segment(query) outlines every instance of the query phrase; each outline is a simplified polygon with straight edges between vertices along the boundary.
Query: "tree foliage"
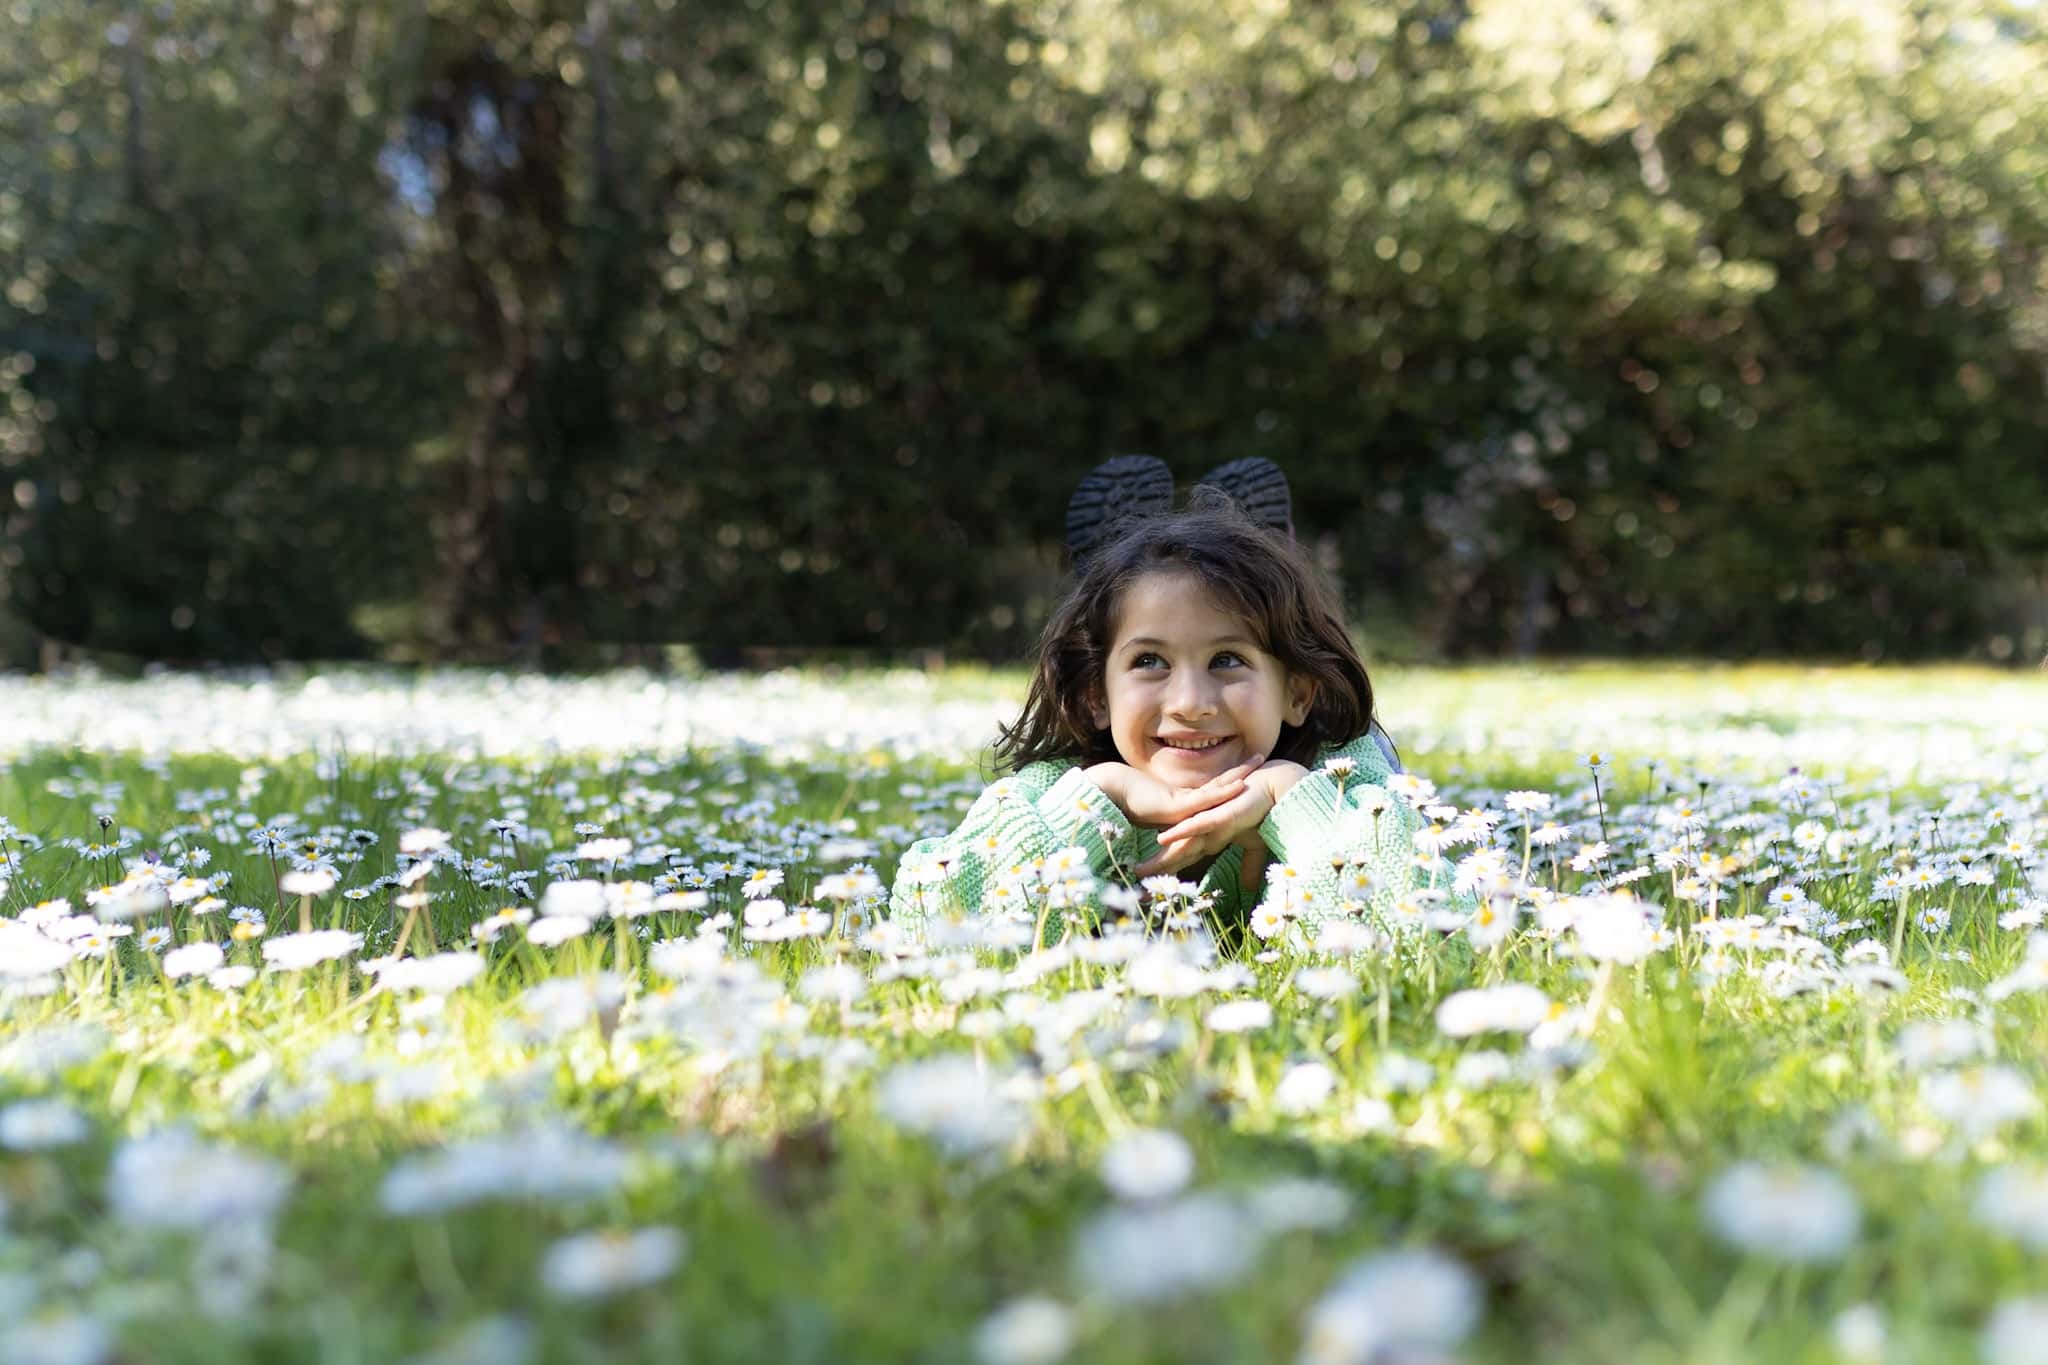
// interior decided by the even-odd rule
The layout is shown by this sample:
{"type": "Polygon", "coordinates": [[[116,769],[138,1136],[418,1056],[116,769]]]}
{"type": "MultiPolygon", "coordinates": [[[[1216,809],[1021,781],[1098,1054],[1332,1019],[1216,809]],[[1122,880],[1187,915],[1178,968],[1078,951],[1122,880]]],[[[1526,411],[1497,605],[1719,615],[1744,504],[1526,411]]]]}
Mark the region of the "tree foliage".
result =
{"type": "Polygon", "coordinates": [[[0,576],[10,610],[54,638],[179,658],[407,650],[485,656],[611,639],[1021,650],[1057,581],[1059,507],[1081,471],[1115,450],[1154,450],[1187,479],[1233,455],[1270,454],[1294,476],[1301,521],[1362,610],[1455,654],[1550,649],[1924,653],[2026,645],[2025,585],[2048,549],[2042,242],[2048,187],[2043,37],[2031,8],[1974,0],[1870,8],[1770,0],[1278,5],[1259,0],[754,0],[739,6],[680,0],[243,0],[243,4],[15,0],[0,65],[0,489],[10,497],[0,576]]]}

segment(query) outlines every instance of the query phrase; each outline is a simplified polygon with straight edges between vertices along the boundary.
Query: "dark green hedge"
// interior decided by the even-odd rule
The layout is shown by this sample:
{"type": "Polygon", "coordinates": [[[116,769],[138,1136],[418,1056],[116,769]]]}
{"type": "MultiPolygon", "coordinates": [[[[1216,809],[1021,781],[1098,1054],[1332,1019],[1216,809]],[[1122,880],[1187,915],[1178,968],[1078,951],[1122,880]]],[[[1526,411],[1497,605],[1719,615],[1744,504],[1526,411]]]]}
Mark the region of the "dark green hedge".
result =
{"type": "Polygon", "coordinates": [[[1267,453],[1294,475],[1300,520],[1362,614],[1407,647],[1456,654],[1578,650],[1915,655],[2028,650],[2048,533],[2042,248],[2048,203],[2044,47],[2031,10],[1935,3],[1894,27],[1808,5],[1649,0],[1588,22],[1583,4],[1273,6],[1133,0],[672,3],[274,0],[255,4],[25,6],[0,64],[0,492],[7,496],[0,607],[50,638],[160,657],[544,655],[607,640],[1022,651],[1059,580],[1055,530],[1074,479],[1109,452],[1158,452],[1188,481],[1223,458],[1267,453]]]}

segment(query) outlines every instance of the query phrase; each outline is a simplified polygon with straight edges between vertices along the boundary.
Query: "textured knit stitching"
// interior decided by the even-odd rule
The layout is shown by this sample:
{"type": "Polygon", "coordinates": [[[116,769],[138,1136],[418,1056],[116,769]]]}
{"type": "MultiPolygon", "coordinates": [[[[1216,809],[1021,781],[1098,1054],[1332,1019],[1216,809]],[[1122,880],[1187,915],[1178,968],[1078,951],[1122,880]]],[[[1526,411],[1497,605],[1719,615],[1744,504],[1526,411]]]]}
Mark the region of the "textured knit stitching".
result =
{"type": "MultiPolygon", "coordinates": [[[[917,841],[902,857],[891,895],[891,916],[915,929],[933,912],[984,910],[984,898],[1004,873],[1044,859],[1058,849],[1076,844],[1087,852],[1092,873],[1106,882],[1117,879],[1110,855],[1126,875],[1158,850],[1157,832],[1132,825],[1115,803],[1073,762],[1053,761],[1029,765],[983,791],[951,834],[917,841]],[[936,856],[951,866],[949,884],[919,884],[915,871],[936,856]],[[1111,825],[1117,836],[1106,844],[1096,826],[1111,825]]],[[[1393,773],[1386,755],[1370,736],[1343,745],[1326,747],[1314,768],[1283,796],[1260,827],[1274,860],[1293,865],[1310,894],[1310,908],[1300,917],[1311,931],[1338,901],[1338,871],[1331,861],[1350,855],[1374,878],[1373,909],[1384,918],[1399,898],[1421,883],[1412,861],[1417,816],[1404,802],[1389,799],[1377,818],[1365,805],[1367,788],[1387,799],[1383,783],[1393,773]],[[1356,766],[1341,785],[1322,764],[1345,757],[1356,766]]],[[[1270,883],[1247,895],[1239,885],[1240,851],[1232,847],[1217,858],[1201,881],[1223,917],[1240,917],[1271,892],[1270,883]]],[[[1057,937],[1057,916],[1049,922],[1048,937],[1057,937]]]]}

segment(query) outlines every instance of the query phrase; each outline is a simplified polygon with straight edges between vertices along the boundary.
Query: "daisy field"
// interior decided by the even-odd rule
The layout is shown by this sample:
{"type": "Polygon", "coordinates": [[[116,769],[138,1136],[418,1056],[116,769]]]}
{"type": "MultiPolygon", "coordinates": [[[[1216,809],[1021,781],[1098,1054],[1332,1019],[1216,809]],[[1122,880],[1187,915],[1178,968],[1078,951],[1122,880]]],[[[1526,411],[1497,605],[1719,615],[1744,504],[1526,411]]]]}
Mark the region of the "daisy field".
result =
{"type": "Polygon", "coordinates": [[[1410,773],[1389,790],[1426,820],[1426,882],[1393,910],[1218,924],[1189,883],[1098,884],[1070,858],[1019,871],[998,915],[957,914],[941,869],[918,869],[935,911],[915,934],[886,915],[902,850],[951,824],[990,780],[985,749],[1023,691],[1015,672],[788,672],[746,677],[345,671],[0,679],[0,1362],[717,1360],[722,1361],[2048,1361],[2048,1128],[2041,1105],[2048,1022],[2048,677],[2022,672],[1657,665],[1375,670],[1381,713],[1410,773]]]}

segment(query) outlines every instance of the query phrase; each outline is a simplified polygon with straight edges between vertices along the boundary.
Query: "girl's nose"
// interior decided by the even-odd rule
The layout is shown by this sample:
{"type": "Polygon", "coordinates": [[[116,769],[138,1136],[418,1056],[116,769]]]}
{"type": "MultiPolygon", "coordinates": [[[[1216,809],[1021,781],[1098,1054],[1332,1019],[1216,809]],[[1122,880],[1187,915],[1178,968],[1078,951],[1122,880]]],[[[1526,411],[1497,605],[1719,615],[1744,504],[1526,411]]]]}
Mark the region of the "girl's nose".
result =
{"type": "Polygon", "coordinates": [[[1177,679],[1168,698],[1169,714],[1193,718],[1211,715],[1216,709],[1213,691],[1204,679],[1198,677],[1190,678],[1184,672],[1181,679],[1177,679]]]}

